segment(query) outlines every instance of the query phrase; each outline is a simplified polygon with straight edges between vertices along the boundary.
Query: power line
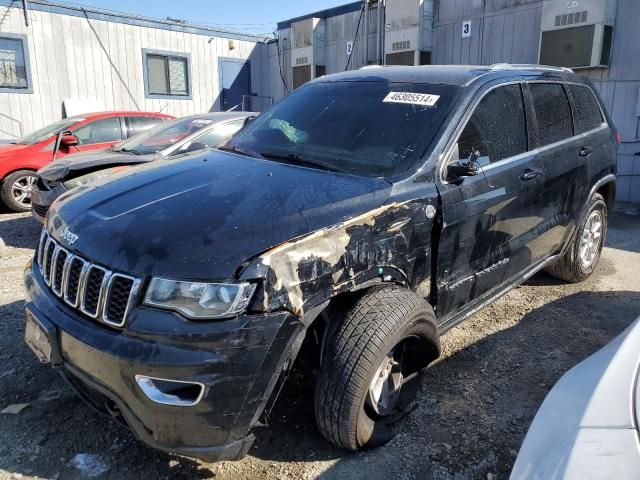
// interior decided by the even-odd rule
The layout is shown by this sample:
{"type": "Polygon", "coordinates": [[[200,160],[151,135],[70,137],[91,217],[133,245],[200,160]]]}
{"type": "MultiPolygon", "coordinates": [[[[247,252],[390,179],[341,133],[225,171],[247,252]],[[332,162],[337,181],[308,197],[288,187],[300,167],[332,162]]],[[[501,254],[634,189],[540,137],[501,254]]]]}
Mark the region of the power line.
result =
{"type": "MultiPolygon", "coordinates": [[[[357,40],[360,26],[364,11],[365,11],[365,7],[364,2],[362,8],[363,9],[361,9],[354,38],[351,51],[349,55],[345,70],[346,72],[349,68],[349,67],[353,53],[356,47],[357,40]]],[[[369,39],[365,39],[366,42],[369,39]]]]}
{"type": "Polygon", "coordinates": [[[280,39],[279,32],[275,31],[273,33],[275,37],[278,57],[278,62],[280,77],[285,88],[287,94],[291,92],[290,91],[283,74],[281,59],[280,46],[280,39]]]}

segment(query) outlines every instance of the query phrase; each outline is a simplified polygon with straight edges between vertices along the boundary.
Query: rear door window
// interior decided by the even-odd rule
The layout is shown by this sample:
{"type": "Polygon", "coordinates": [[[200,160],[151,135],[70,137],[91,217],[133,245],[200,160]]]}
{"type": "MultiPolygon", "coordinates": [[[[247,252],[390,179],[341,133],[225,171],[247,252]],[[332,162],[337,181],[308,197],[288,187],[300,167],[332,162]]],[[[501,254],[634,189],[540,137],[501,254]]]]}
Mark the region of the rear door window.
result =
{"type": "Polygon", "coordinates": [[[218,146],[225,142],[235,134],[242,127],[244,120],[226,123],[218,125],[211,130],[195,140],[196,142],[200,142],[212,147],[218,146]]]}
{"type": "Polygon", "coordinates": [[[111,117],[92,122],[80,128],[74,132],[79,141],[79,144],[84,145],[113,142],[118,142],[122,140],[122,131],[119,117],[111,117]]]}
{"type": "Polygon", "coordinates": [[[149,129],[162,122],[164,120],[158,117],[138,116],[124,116],[125,121],[126,137],[129,138],[140,133],[149,129]]]}
{"type": "Polygon", "coordinates": [[[600,127],[604,121],[598,102],[591,88],[584,85],[570,84],[569,88],[574,99],[576,114],[576,123],[577,133],[582,133],[600,127]]]}
{"type": "Polygon", "coordinates": [[[482,166],[527,152],[527,133],[525,112],[522,93],[520,85],[507,85],[490,90],[479,103],[458,139],[458,159],[453,159],[465,162],[470,160],[472,156],[477,157],[477,162],[482,166]]]}
{"type": "Polygon", "coordinates": [[[573,136],[573,128],[571,110],[568,98],[562,85],[553,83],[531,83],[530,87],[537,119],[539,140],[540,146],[548,145],[565,139],[573,136]]]}

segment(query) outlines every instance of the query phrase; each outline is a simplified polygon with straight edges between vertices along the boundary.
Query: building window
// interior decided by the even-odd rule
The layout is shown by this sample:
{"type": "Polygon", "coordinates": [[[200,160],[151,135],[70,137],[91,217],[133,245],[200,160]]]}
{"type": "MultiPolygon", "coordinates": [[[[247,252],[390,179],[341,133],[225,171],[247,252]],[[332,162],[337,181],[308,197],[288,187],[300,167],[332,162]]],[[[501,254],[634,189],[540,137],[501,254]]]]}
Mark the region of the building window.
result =
{"type": "Polygon", "coordinates": [[[30,74],[29,59],[26,36],[20,35],[0,33],[0,92],[27,93],[32,93],[32,88],[30,74]]]}
{"type": "Polygon", "coordinates": [[[147,50],[143,50],[143,57],[145,84],[145,91],[147,98],[165,98],[170,97],[187,99],[191,98],[190,58],[188,54],[183,54],[172,52],[163,52],[147,50]]]}

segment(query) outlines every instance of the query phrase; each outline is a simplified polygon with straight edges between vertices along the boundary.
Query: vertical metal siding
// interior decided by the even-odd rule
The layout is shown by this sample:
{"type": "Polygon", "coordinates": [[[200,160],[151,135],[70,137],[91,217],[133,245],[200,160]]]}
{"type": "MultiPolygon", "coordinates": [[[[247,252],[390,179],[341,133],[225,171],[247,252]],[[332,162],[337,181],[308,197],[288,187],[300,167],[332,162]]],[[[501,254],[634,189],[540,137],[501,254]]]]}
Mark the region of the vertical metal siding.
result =
{"type": "Polygon", "coordinates": [[[270,95],[268,44],[234,39],[234,50],[229,50],[229,39],[198,34],[79,17],[36,10],[30,10],[31,21],[29,27],[25,27],[22,8],[0,7],[0,18],[8,11],[6,19],[0,28],[0,32],[19,33],[27,35],[31,63],[33,94],[0,93],[0,139],[20,136],[18,122],[22,122],[25,134],[61,118],[63,100],[70,98],[79,98],[96,102],[106,110],[131,110],[160,111],[177,116],[181,116],[218,109],[219,86],[217,57],[223,56],[251,60],[252,92],[261,95],[270,95]],[[142,48],[190,53],[191,57],[192,100],[168,99],[157,100],[144,98],[142,48]]]}
{"type": "MultiPolygon", "coordinates": [[[[537,63],[542,9],[542,0],[487,0],[483,11],[483,0],[440,0],[435,3],[433,35],[434,46],[433,62],[440,64],[488,64],[504,62],[519,63],[537,63]],[[460,38],[463,20],[472,20],[472,38],[460,38]]],[[[640,58],[638,47],[640,43],[640,3],[636,0],[618,0],[617,12],[612,55],[610,68],[582,70],[576,72],[592,79],[623,138],[618,157],[618,189],[617,196],[619,200],[640,203],[640,156],[635,154],[640,152],[640,58]]]]}

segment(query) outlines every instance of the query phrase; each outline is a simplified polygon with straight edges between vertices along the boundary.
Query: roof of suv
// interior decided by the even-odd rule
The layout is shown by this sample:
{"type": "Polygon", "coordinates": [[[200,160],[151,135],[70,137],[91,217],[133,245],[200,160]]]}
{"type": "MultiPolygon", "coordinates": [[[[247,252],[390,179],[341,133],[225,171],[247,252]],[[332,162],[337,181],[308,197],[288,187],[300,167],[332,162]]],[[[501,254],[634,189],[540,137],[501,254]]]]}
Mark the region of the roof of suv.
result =
{"type": "Polygon", "coordinates": [[[547,76],[562,77],[568,80],[578,78],[569,68],[535,65],[496,64],[485,66],[472,65],[438,65],[416,66],[367,66],[360,69],[321,77],[315,82],[332,81],[383,81],[409,83],[428,83],[464,86],[480,77],[493,75],[497,78],[504,77],[510,77],[518,75],[547,76]]]}

